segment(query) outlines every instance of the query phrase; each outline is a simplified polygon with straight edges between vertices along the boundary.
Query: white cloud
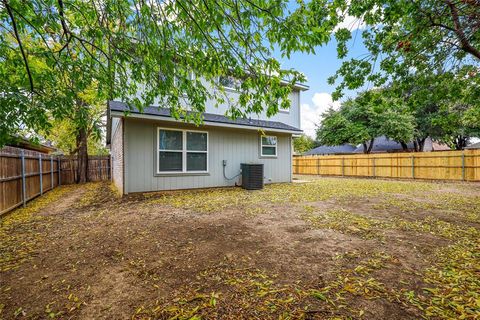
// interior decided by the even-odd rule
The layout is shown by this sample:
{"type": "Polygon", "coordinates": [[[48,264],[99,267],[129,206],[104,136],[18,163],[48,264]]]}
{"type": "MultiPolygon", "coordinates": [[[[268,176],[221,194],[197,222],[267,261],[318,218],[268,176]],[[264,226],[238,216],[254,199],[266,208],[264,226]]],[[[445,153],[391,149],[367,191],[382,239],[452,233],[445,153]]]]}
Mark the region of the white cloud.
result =
{"type": "Polygon", "coordinates": [[[307,104],[305,103],[301,105],[301,129],[308,135],[314,138],[316,134],[316,125],[320,124],[321,119],[321,115],[331,107],[335,109],[339,108],[341,104],[337,101],[334,102],[331,95],[328,93],[322,92],[324,93],[315,93],[312,99],[312,104],[307,104]]]}
{"type": "Polygon", "coordinates": [[[359,18],[346,14],[344,17],[343,21],[338,24],[335,28],[334,31],[336,31],[341,28],[345,28],[352,32],[356,30],[361,30],[366,28],[366,24],[363,20],[363,19],[359,18]]]}

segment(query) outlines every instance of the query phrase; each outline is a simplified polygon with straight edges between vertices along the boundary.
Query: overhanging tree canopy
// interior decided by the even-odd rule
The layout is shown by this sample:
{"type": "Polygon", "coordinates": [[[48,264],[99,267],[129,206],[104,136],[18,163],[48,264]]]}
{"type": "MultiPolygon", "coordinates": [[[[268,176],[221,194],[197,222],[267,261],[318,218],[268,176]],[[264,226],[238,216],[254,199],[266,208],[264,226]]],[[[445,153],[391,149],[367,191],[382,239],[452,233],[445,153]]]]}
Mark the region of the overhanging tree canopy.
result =
{"type": "MultiPolygon", "coordinates": [[[[412,72],[429,74],[450,71],[455,72],[460,68],[470,68],[470,72],[478,77],[479,71],[478,66],[480,62],[480,5],[478,1],[438,0],[424,0],[420,1],[400,0],[374,0],[370,1],[356,0],[332,1],[333,6],[364,22],[367,27],[360,32],[368,54],[345,61],[333,77],[329,79],[330,83],[338,82],[338,86],[333,98],[340,98],[346,89],[355,89],[360,88],[369,82],[376,86],[380,86],[392,80],[396,80],[409,76],[412,72]]],[[[339,58],[346,58],[348,51],[347,43],[353,36],[348,28],[341,28],[337,33],[339,58]]]]}
{"type": "MultiPolygon", "coordinates": [[[[174,116],[186,115],[179,102],[184,98],[193,111],[203,112],[206,99],[213,93],[206,90],[207,85],[216,86],[217,76],[229,74],[241,80],[239,101],[228,109],[228,115],[234,117],[266,110],[269,116],[278,111],[278,101],[287,98],[293,84],[304,80],[304,75],[294,70],[284,70],[272,55],[274,46],[279,47],[285,56],[296,50],[313,52],[315,45],[327,42],[336,22],[336,13],[320,2],[299,3],[291,13],[287,9],[287,1],[247,0],[218,1],[214,0],[95,0],[91,1],[73,0],[35,0],[26,2],[19,0],[1,0],[0,24],[0,91],[3,96],[0,112],[3,122],[0,138],[0,143],[21,124],[34,130],[48,127],[48,117],[61,118],[71,113],[74,105],[80,105],[79,95],[95,83],[99,99],[119,98],[140,109],[162,96],[162,105],[170,108],[174,116]],[[329,17],[329,23],[318,26],[319,17],[329,17]],[[191,72],[198,76],[191,79],[191,72]]],[[[218,87],[215,97],[218,103],[226,102],[222,97],[222,89],[218,87]]]]}

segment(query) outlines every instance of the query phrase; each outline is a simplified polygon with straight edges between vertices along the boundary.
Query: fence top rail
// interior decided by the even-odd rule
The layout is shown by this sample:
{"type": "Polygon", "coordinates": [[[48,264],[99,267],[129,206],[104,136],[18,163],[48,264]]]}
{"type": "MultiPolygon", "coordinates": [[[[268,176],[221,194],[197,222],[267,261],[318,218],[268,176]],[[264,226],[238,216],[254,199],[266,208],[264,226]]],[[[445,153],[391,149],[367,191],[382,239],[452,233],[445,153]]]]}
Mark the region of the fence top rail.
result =
{"type": "Polygon", "coordinates": [[[459,158],[463,157],[468,158],[476,158],[480,157],[480,152],[476,154],[459,153],[454,155],[430,155],[423,153],[410,153],[408,154],[404,153],[400,153],[395,156],[383,156],[367,154],[356,155],[342,156],[337,155],[333,156],[303,156],[295,157],[294,160],[360,160],[383,159],[403,159],[408,160],[413,157],[419,159],[423,159],[454,158],[459,158]]]}
{"type": "MultiPolygon", "coordinates": [[[[91,160],[108,160],[110,157],[110,155],[88,155],[88,159],[91,160]]],[[[66,155],[62,155],[58,157],[62,160],[75,160],[78,158],[75,156],[66,155]]]]}

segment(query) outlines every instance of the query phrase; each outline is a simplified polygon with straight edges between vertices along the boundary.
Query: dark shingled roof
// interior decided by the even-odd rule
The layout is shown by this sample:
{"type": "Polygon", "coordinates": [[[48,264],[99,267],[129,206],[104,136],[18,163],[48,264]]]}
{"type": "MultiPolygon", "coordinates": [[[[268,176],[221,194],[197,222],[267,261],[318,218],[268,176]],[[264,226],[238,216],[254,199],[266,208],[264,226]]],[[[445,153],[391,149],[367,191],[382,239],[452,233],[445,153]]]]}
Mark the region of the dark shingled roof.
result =
{"type": "MultiPolygon", "coordinates": [[[[213,122],[217,123],[230,124],[254,127],[258,127],[272,129],[302,132],[302,130],[286,124],[280,122],[274,121],[270,121],[253,119],[249,119],[241,118],[234,120],[222,115],[207,113],[203,113],[203,120],[207,122],[213,122]]],[[[170,110],[167,108],[154,107],[152,106],[144,108],[143,112],[140,112],[136,109],[130,108],[126,103],[117,101],[109,101],[108,106],[110,111],[116,111],[123,112],[125,111],[136,114],[142,114],[155,116],[162,117],[170,117],[170,110]]]]}
{"type": "Polygon", "coordinates": [[[312,149],[305,153],[305,155],[318,155],[339,154],[348,154],[353,153],[353,152],[356,148],[355,146],[348,144],[342,144],[344,145],[335,146],[331,146],[323,145],[316,148],[312,149]]]}
{"type": "Polygon", "coordinates": [[[470,144],[470,145],[465,148],[467,149],[480,149],[480,142],[478,142],[476,143],[470,144]]]}
{"type": "MultiPolygon", "coordinates": [[[[388,138],[385,136],[379,136],[374,139],[373,146],[371,152],[375,153],[376,152],[394,152],[403,151],[402,145],[400,143],[388,138]]],[[[424,151],[431,151],[433,150],[431,138],[427,138],[425,142],[424,151]]],[[[414,143],[410,141],[407,145],[407,150],[414,150],[414,143]]],[[[363,146],[360,144],[354,152],[357,153],[363,153],[363,146]]],[[[367,146],[369,146],[371,142],[367,142],[367,146]]]]}

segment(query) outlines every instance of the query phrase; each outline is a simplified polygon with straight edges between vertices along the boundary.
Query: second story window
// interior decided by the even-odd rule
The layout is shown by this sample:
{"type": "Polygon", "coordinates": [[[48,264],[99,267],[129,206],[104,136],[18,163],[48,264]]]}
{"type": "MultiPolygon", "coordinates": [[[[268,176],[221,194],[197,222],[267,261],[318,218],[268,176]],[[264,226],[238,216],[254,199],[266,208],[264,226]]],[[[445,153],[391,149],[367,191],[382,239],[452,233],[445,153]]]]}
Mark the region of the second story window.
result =
{"type": "Polygon", "coordinates": [[[290,108],[284,108],[282,105],[282,101],[281,99],[278,103],[278,108],[279,112],[285,113],[289,113],[290,111],[291,105],[290,108]]]}
{"type": "MultiPolygon", "coordinates": [[[[171,80],[174,86],[178,86],[181,82],[185,80],[188,81],[193,81],[194,77],[193,72],[189,71],[184,71],[183,74],[186,74],[185,79],[179,75],[181,71],[177,69],[177,66],[174,71],[170,73],[171,77],[170,82],[171,80]]],[[[159,82],[166,83],[169,79],[170,78],[166,75],[168,74],[163,71],[159,71],[158,76],[158,78],[159,82]]]]}
{"type": "Polygon", "coordinates": [[[226,89],[237,90],[240,88],[241,84],[241,80],[234,78],[236,77],[230,76],[219,76],[218,80],[218,84],[226,89]]]}

